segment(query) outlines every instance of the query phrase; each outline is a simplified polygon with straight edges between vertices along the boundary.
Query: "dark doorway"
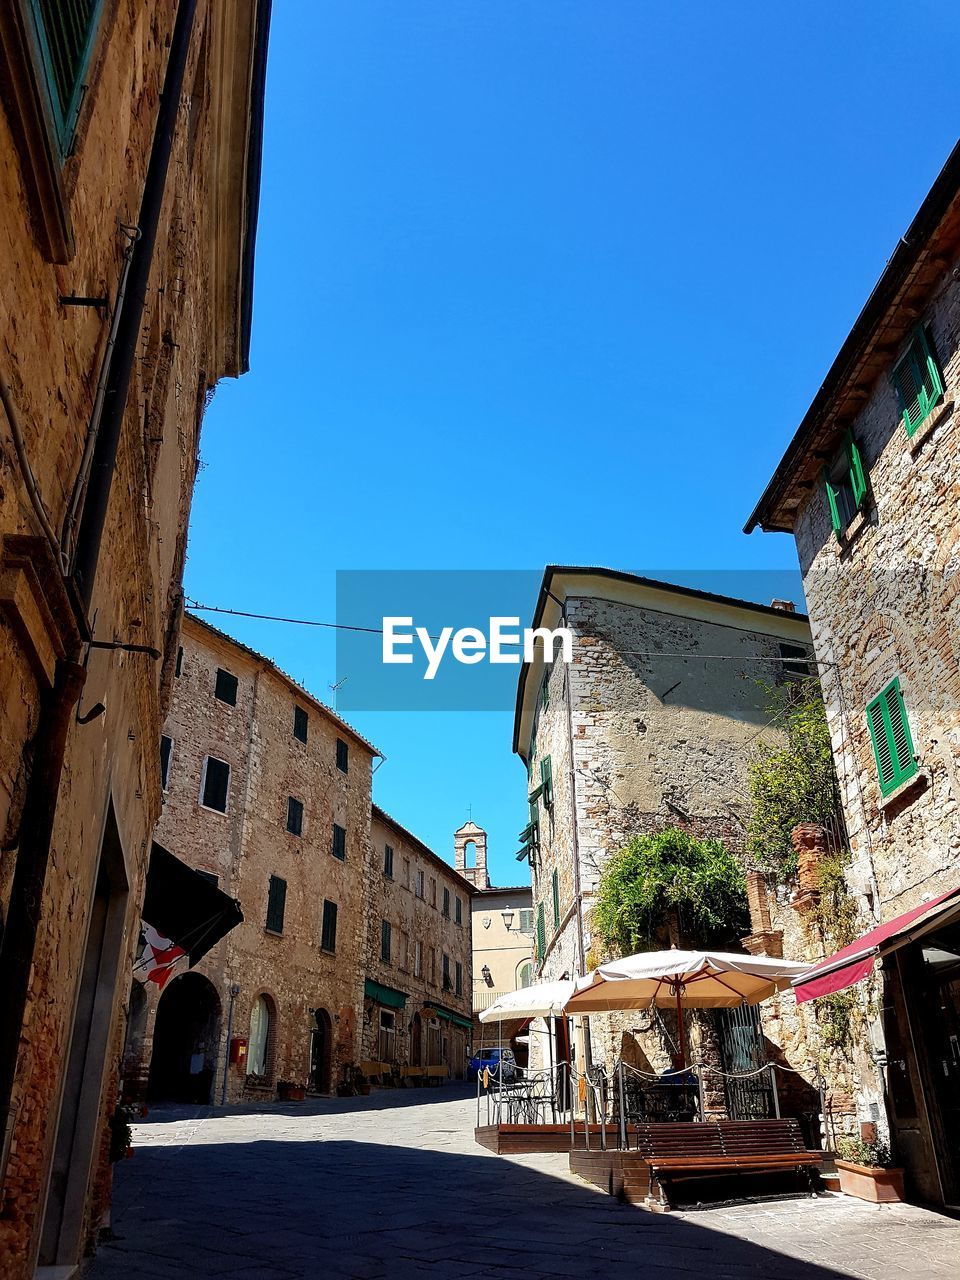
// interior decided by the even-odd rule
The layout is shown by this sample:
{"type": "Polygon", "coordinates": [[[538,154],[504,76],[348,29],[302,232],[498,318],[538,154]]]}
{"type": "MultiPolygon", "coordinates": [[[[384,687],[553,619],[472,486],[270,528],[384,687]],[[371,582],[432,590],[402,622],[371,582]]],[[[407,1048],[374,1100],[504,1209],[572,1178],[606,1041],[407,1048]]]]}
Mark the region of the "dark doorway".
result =
{"type": "Polygon", "coordinates": [[[410,1065],[414,1066],[418,1066],[422,1065],[422,1021],[419,1013],[414,1015],[411,1025],[411,1036],[410,1065]]]}
{"type": "Polygon", "coordinates": [[[726,1104],[728,1117],[735,1120],[763,1119],[773,1117],[775,1113],[771,1073],[761,1071],[767,1060],[758,1007],[743,1006],[718,1010],[716,1020],[723,1069],[728,1075],[725,1081],[726,1104]]]}
{"type": "Polygon", "coordinates": [[[150,1100],[201,1103],[210,1103],[218,1051],[221,1005],[216,990],[208,979],[197,973],[188,973],[172,980],[161,997],[157,1010],[148,1091],[150,1100]]]}
{"type": "Polygon", "coordinates": [[[920,952],[916,968],[919,991],[919,1020],[924,1041],[926,1074],[929,1081],[929,1120],[943,1201],[952,1206],[960,1204],[960,923],[954,923],[929,934],[908,949],[920,952]]]}
{"type": "Polygon", "coordinates": [[[87,916],[87,936],[82,958],[43,1223],[39,1260],[42,1265],[64,1265],[78,1262],[84,1226],[84,1208],[98,1134],[97,1125],[119,970],[128,887],[123,855],[113,805],[109,803],[92,896],[87,916]]]}
{"type": "Polygon", "coordinates": [[[316,1025],[311,1032],[309,1089],[315,1093],[327,1094],[331,1092],[332,1084],[332,1024],[329,1014],[323,1009],[318,1009],[313,1013],[316,1025]]]}

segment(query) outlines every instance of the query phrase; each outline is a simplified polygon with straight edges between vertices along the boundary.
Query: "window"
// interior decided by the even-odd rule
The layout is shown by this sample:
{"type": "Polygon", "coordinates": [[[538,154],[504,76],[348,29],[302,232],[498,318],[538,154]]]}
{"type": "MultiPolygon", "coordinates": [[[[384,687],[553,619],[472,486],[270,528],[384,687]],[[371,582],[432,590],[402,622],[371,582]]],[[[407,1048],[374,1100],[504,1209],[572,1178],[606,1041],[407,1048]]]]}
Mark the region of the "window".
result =
{"type": "Polygon", "coordinates": [[[891,380],[896,391],[907,435],[912,436],[922,421],[943,397],[944,387],[941,370],[923,327],[919,326],[912,335],[907,349],[895,365],[891,375],[891,380]]]}
{"type": "Polygon", "coordinates": [[[410,886],[410,859],[405,857],[403,860],[403,884],[405,888],[409,890],[410,886]]]}
{"type": "Polygon", "coordinates": [[[160,741],[160,773],[162,790],[165,792],[169,789],[170,769],[173,741],[169,736],[162,735],[160,741]]]}
{"type": "Polygon", "coordinates": [[[525,960],[520,967],[518,977],[518,989],[523,989],[532,985],[533,969],[531,962],[525,960]]]}
{"type": "Polygon", "coordinates": [[[303,803],[293,797],[288,797],[288,808],[287,813],[286,828],[289,833],[299,836],[302,834],[303,816],[303,803]]]}
{"type": "Polygon", "coordinates": [[[391,924],[387,921],[382,919],[381,926],[381,960],[389,964],[391,960],[391,924]]]}
{"type": "Polygon", "coordinates": [[[443,892],[443,898],[442,913],[444,917],[449,919],[450,915],[451,896],[449,888],[444,887],[443,892]]]}
{"type": "Polygon", "coordinates": [[[866,496],[866,479],[859,451],[852,434],[848,432],[843,446],[831,465],[824,468],[823,478],[832,527],[838,540],[849,526],[857,512],[863,508],[866,496]]]}
{"type": "Polygon", "coordinates": [[[68,157],[85,85],[85,78],[102,9],[101,0],[73,0],[68,5],[54,0],[33,0],[26,8],[35,29],[42,73],[45,83],[57,145],[62,159],[68,157]]]}
{"type": "Polygon", "coordinates": [[[269,1053],[273,1029],[270,1008],[265,996],[259,994],[252,1007],[250,1021],[250,1029],[247,1062],[247,1070],[249,1074],[257,1076],[267,1076],[269,1067],[269,1053]]]}
{"type": "Polygon", "coordinates": [[[337,915],[337,905],[329,900],[324,900],[322,914],[321,949],[327,952],[334,953],[336,949],[337,915]]]}
{"type": "Polygon", "coordinates": [[[216,673],[215,690],[215,698],[232,706],[236,706],[238,687],[238,678],[230,673],[222,669],[218,669],[216,673]]]}
{"type": "Polygon", "coordinates": [[[383,868],[383,873],[386,878],[393,879],[394,851],[390,845],[384,845],[383,868]]]}
{"type": "Polygon", "coordinates": [[[462,963],[456,961],[455,968],[455,994],[458,996],[462,995],[463,981],[463,970],[462,963]]]}
{"type": "Polygon", "coordinates": [[[558,870],[554,869],[552,876],[552,891],[553,917],[554,929],[558,929],[560,922],[560,903],[559,880],[558,870]]]}
{"type": "Polygon", "coordinates": [[[308,718],[307,713],[301,706],[295,706],[294,710],[293,733],[294,737],[303,743],[308,742],[308,718]]]}
{"type": "Polygon", "coordinates": [[[782,682],[786,684],[802,684],[813,674],[810,661],[811,656],[809,651],[801,646],[784,643],[780,643],[779,648],[780,655],[784,662],[781,671],[782,682]]]}
{"type": "Polygon", "coordinates": [[[442,958],[442,984],[443,990],[447,991],[451,989],[450,966],[450,958],[448,954],[443,953],[442,958]]]}
{"type": "Polygon", "coordinates": [[[540,688],[540,703],[542,708],[545,709],[549,706],[549,680],[551,668],[548,665],[545,669],[540,688]]]}
{"type": "Polygon", "coordinates": [[[532,934],[534,930],[534,913],[532,909],[521,909],[519,913],[519,928],[521,932],[532,934]]]}
{"type": "Polygon", "coordinates": [[[204,764],[201,794],[201,802],[204,807],[223,813],[227,811],[230,771],[229,764],[213,757],[207,757],[204,764]]]}
{"type": "Polygon", "coordinates": [[[873,746],[881,793],[885,798],[918,772],[918,768],[899,678],[895,678],[886,687],[866,708],[866,716],[873,746]]]}
{"type": "Polygon", "coordinates": [[[419,939],[414,941],[414,976],[418,978],[422,976],[422,943],[419,939]]]}
{"type": "Polygon", "coordinates": [[[545,954],[545,915],[543,903],[539,903],[537,910],[536,939],[538,960],[543,961],[545,954]]]}
{"type": "Polygon", "coordinates": [[[429,950],[429,980],[431,985],[436,985],[436,949],[432,946],[429,950]]]}
{"type": "Polygon", "coordinates": [[[462,900],[458,895],[455,899],[455,924],[462,925],[462,900]]]}
{"type": "Polygon", "coordinates": [[[431,876],[430,881],[430,888],[431,892],[430,896],[431,906],[436,908],[437,904],[437,882],[435,878],[431,876]]]}
{"type": "Polygon", "coordinates": [[[394,1063],[396,1056],[395,1044],[396,1038],[396,1015],[390,1010],[381,1009],[379,1016],[379,1061],[389,1063],[394,1063]]]}
{"type": "Polygon", "coordinates": [[[421,869],[417,869],[416,873],[415,888],[415,893],[416,897],[422,900],[424,899],[424,871],[421,869]]]}
{"type": "Polygon", "coordinates": [[[346,829],[334,822],[332,834],[332,847],[331,851],[333,856],[341,860],[345,860],[346,854],[346,829]]]}
{"type": "Polygon", "coordinates": [[[540,770],[542,794],[544,806],[548,809],[552,807],[553,803],[552,760],[549,754],[540,761],[540,770]]]}
{"type": "Polygon", "coordinates": [[[178,679],[181,676],[182,670],[184,651],[182,646],[178,647],[175,669],[175,675],[178,679]]]}
{"type": "Polygon", "coordinates": [[[344,773],[348,773],[348,747],[347,743],[338,738],[336,744],[336,767],[344,773]]]}
{"type": "Polygon", "coordinates": [[[281,934],[283,930],[287,884],[285,880],[272,875],[269,880],[267,910],[265,927],[268,931],[281,934]]]}

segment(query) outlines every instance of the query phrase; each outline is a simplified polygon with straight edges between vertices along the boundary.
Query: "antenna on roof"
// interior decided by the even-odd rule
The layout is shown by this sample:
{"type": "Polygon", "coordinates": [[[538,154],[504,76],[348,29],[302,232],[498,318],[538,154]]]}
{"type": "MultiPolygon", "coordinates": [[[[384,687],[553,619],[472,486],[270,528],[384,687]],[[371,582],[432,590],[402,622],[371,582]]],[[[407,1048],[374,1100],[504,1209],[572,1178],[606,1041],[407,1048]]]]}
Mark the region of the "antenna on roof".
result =
{"type": "Polygon", "coordinates": [[[334,706],[334,710],[336,710],[337,694],[339,690],[346,681],[348,677],[344,677],[334,684],[328,685],[333,695],[334,706]]]}

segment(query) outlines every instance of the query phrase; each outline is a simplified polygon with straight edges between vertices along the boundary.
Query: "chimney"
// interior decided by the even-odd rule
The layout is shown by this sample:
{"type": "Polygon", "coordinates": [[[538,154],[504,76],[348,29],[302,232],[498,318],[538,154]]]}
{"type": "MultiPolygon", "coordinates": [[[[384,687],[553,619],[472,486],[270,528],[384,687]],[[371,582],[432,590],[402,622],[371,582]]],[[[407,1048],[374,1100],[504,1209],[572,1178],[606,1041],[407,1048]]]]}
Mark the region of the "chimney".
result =
{"type": "Polygon", "coordinates": [[[770,607],[784,612],[792,613],[796,613],[796,606],[793,601],[781,599],[773,599],[770,604],[770,607]]]}

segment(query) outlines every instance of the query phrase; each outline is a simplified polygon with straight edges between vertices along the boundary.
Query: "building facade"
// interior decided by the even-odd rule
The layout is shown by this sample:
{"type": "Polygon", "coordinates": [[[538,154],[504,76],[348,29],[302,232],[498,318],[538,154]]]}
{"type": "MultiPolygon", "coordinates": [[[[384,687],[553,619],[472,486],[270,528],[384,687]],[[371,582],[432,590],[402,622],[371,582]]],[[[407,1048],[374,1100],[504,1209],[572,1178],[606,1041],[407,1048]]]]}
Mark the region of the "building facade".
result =
{"type": "Polygon", "coordinates": [[[876,971],[849,990],[859,1001],[851,1051],[853,1106],[859,1121],[890,1129],[896,1156],[906,1167],[914,1196],[935,1203],[960,1202],[960,1115],[955,1104],[960,1086],[960,904],[908,935],[895,922],[960,886],[960,546],[957,396],[960,385],[960,153],[956,149],[898,245],[747,525],[794,535],[804,581],[849,837],[846,888],[864,931],[882,924],[894,932],[879,949],[876,971]]]}
{"type": "MultiPolygon", "coordinates": [[[[786,664],[809,655],[809,626],[787,601],[766,607],[602,569],[547,568],[532,625],[552,628],[562,624],[573,632],[573,662],[544,665],[541,659],[521,669],[513,746],[528,768],[529,822],[521,837],[532,872],[536,975],[542,981],[581,976],[607,958],[597,946],[591,927],[591,906],[605,862],[634,836],[679,826],[699,838],[718,838],[734,853],[743,852],[748,808],[746,774],[751,751],[760,734],[775,742],[779,731],[768,727],[768,689],[785,678],[786,664]]],[[[591,1017],[593,1058],[612,1062],[621,1056],[645,1070],[669,1070],[676,1047],[676,1030],[667,1014],[637,1031],[638,1018],[591,1017]]],[[[557,1042],[557,1052],[563,1060],[570,1046],[557,1042]]],[[[581,1070],[589,1054],[581,1044],[581,1070]]]]}
{"type": "Polygon", "coordinates": [[[162,0],[148,7],[130,0],[73,6],[69,25],[58,7],[13,0],[0,11],[0,391],[2,428],[0,502],[0,826],[1,985],[6,1003],[0,1033],[0,1114],[3,1126],[0,1273],[15,1280],[40,1264],[70,1269],[89,1248],[109,1200],[108,1124],[116,1101],[116,1071],[151,833],[161,807],[157,748],[175,660],[182,568],[203,408],[216,381],[247,369],[268,6],[255,0],[162,0]]]}
{"type": "Polygon", "coordinates": [[[376,749],[264,657],[189,614],[184,617],[171,705],[162,740],[161,767],[164,804],[154,839],[239,901],[245,919],[188,973],[180,963],[162,987],[148,981],[139,986],[137,1016],[125,1050],[125,1075],[130,1093],[153,1100],[234,1102],[275,1096],[280,1080],[325,1093],[335,1088],[361,1055],[361,1033],[357,1019],[363,1000],[366,884],[370,862],[371,778],[376,749]]]}
{"type": "Polygon", "coordinates": [[[371,825],[371,858],[367,883],[365,976],[363,990],[362,1058],[360,1068],[365,1077],[384,1082],[463,1079],[471,1040],[471,994],[472,990],[471,925],[472,884],[386,812],[374,804],[371,825]]]}
{"type": "MultiPolygon", "coordinates": [[[[533,981],[533,913],[531,885],[497,887],[490,884],[487,866],[487,833],[470,820],[454,833],[455,867],[474,884],[476,891],[472,900],[474,1041],[490,1040],[491,1029],[479,1023],[478,1016],[501,995],[531,985],[533,981]]],[[[514,1038],[522,1029],[517,1020],[504,1023],[501,1029],[504,1038],[510,1042],[521,1066],[526,1062],[526,1045],[514,1038]]]]}

